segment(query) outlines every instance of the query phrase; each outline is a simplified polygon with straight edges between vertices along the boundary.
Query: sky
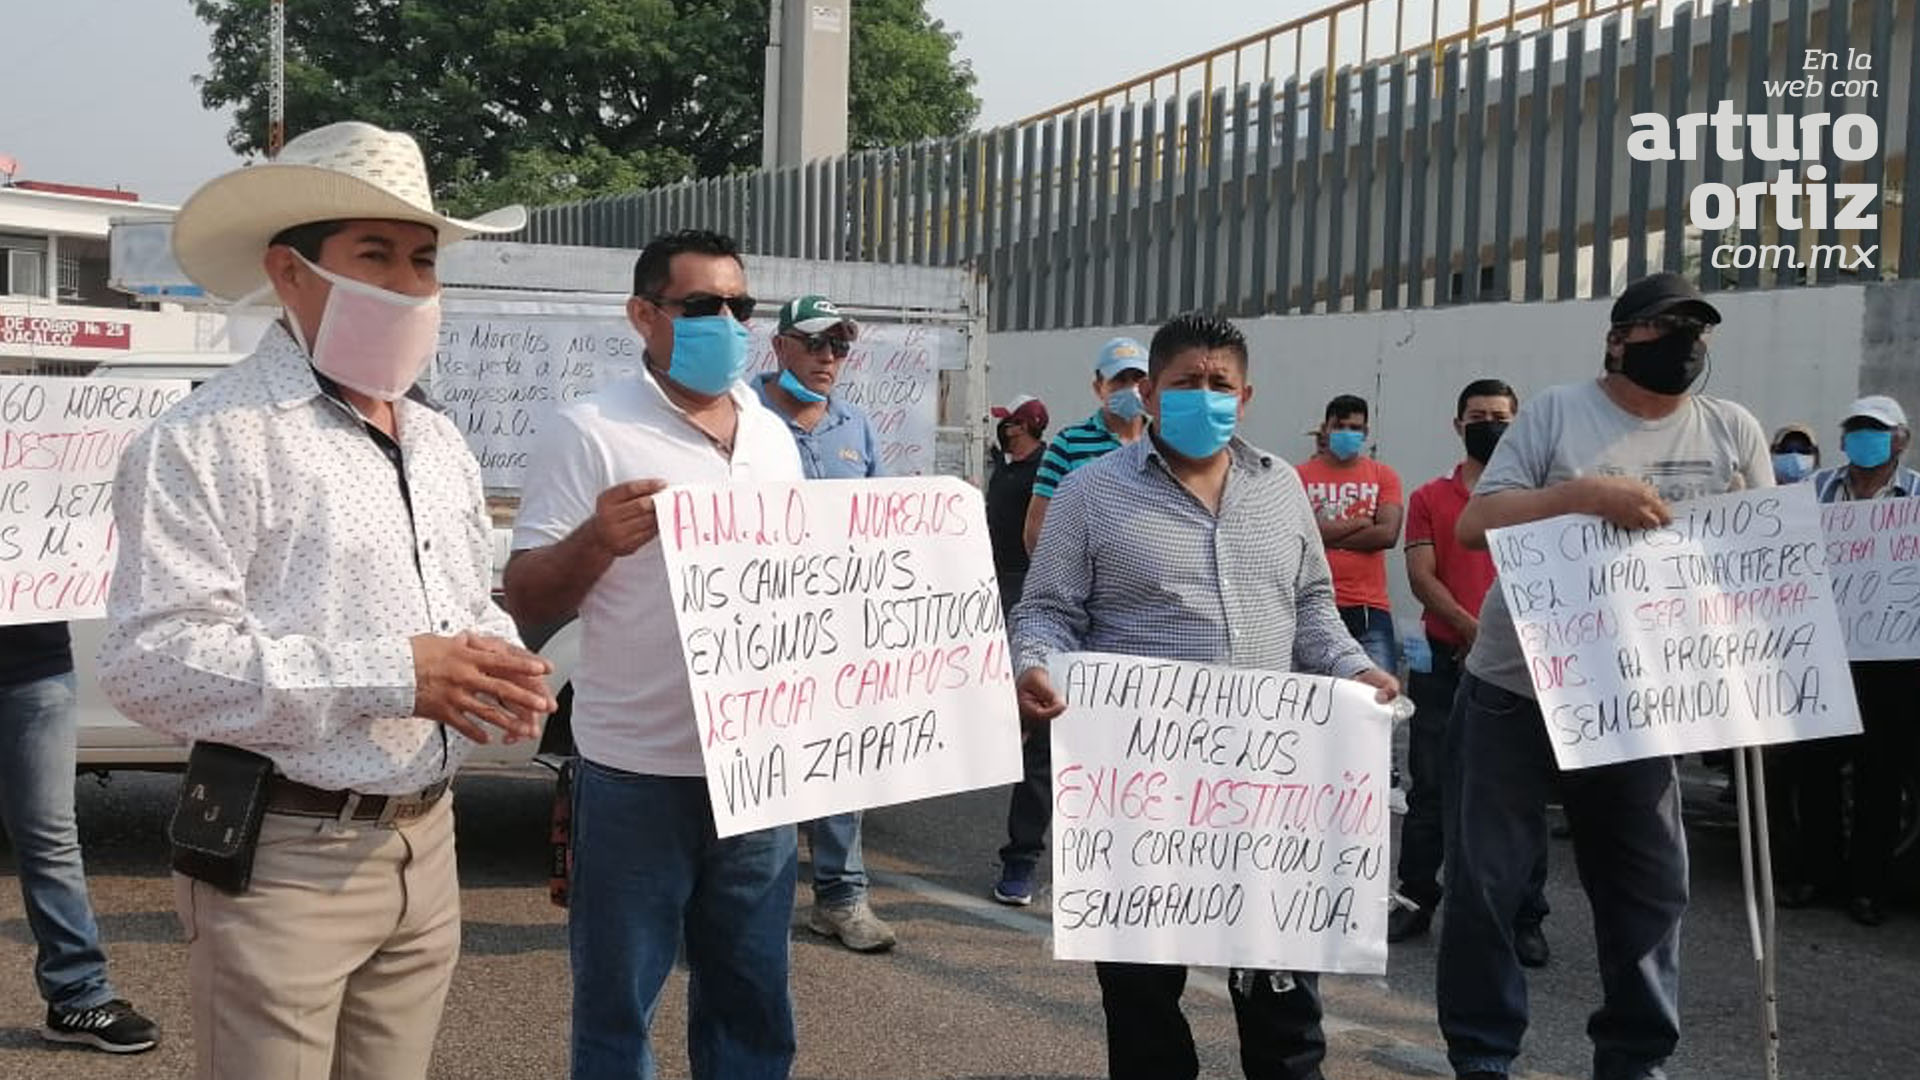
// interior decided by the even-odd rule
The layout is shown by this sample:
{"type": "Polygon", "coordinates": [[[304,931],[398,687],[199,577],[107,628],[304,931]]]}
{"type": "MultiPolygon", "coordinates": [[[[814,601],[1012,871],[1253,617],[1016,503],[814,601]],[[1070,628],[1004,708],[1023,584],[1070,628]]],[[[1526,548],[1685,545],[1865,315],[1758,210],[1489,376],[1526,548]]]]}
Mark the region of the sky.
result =
{"type": "MultiPolygon", "coordinates": [[[[0,154],[18,159],[18,178],[129,189],[154,202],[179,203],[203,180],[239,164],[226,142],[231,117],[204,109],[192,78],[208,70],[209,34],[186,0],[3,0],[9,83],[46,88],[33,107],[0,110],[0,154]]],[[[1323,6],[1321,0],[1204,0],[1174,5],[1161,0],[928,0],[930,13],[961,34],[959,54],[974,64],[985,127],[1013,120],[1323,6]]]]}

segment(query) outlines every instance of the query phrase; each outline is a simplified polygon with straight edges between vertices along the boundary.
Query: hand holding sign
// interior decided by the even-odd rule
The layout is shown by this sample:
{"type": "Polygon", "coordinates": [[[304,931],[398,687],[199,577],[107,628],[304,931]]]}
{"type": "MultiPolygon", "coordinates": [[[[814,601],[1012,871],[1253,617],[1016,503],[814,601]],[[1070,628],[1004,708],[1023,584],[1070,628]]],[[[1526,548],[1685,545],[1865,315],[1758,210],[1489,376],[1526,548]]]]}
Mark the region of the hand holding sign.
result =
{"type": "Polygon", "coordinates": [[[1672,512],[1653,487],[1639,478],[1627,476],[1591,476],[1575,482],[1587,485],[1586,495],[1592,513],[1624,529],[1645,529],[1666,525],[1672,521],[1672,512]]]}
{"type": "Polygon", "coordinates": [[[1042,727],[1065,711],[1068,703],[1056,692],[1046,668],[1032,668],[1021,674],[1017,683],[1017,697],[1023,730],[1032,730],[1042,727]]]}
{"type": "Polygon", "coordinates": [[[665,482],[658,479],[641,479],[622,483],[606,489],[597,498],[592,524],[595,544],[610,555],[617,558],[633,554],[659,535],[654,496],[666,488],[665,482]]]}

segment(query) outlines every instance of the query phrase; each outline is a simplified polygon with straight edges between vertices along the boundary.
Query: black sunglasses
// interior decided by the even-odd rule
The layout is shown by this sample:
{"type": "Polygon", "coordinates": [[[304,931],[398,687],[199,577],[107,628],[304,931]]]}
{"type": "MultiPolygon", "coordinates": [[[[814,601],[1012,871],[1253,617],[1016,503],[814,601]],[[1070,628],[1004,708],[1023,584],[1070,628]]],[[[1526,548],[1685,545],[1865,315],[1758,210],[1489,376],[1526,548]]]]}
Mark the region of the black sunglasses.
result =
{"type": "Polygon", "coordinates": [[[704,294],[696,294],[681,298],[670,298],[655,294],[645,298],[660,306],[676,306],[688,317],[709,317],[719,315],[724,307],[737,321],[746,322],[751,318],[757,306],[757,301],[754,297],[746,295],[723,297],[704,294]]]}
{"type": "Polygon", "coordinates": [[[851,342],[843,338],[824,334],[806,334],[794,332],[788,332],[782,336],[799,343],[807,352],[830,351],[835,358],[843,358],[850,354],[851,342]]]}

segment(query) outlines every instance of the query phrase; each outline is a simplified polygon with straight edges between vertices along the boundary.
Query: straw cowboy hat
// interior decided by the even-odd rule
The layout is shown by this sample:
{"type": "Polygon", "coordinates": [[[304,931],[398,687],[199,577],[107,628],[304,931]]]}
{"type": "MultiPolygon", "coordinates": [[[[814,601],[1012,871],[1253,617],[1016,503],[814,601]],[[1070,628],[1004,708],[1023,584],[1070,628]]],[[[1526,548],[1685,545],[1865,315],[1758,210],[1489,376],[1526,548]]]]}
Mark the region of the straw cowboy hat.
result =
{"type": "Polygon", "coordinates": [[[422,151],[411,136],[348,120],[324,126],[290,140],[275,160],[230,172],[201,186],[177,212],[171,236],[175,259],[189,278],[216,297],[236,300],[268,285],[262,260],[270,238],[290,227],[328,220],[377,219],[416,222],[436,229],[441,247],[478,234],[510,233],[524,227],[526,216],[523,206],[508,206],[466,221],[435,212],[422,151]]]}

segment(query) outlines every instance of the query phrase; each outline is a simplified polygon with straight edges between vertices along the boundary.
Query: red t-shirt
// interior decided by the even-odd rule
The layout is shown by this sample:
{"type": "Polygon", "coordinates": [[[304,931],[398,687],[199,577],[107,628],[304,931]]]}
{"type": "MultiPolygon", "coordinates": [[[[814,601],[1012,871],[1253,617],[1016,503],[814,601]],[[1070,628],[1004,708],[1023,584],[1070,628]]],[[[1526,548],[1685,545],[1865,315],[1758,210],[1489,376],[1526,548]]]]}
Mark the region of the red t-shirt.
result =
{"type": "MultiPolygon", "coordinates": [[[[1316,514],[1321,520],[1372,519],[1380,506],[1400,504],[1402,497],[1401,481],[1391,468],[1367,456],[1348,464],[1335,464],[1318,455],[1296,467],[1316,514]]],[[[1389,611],[1391,606],[1387,584],[1387,551],[1361,552],[1331,549],[1326,552],[1334,583],[1338,607],[1364,606],[1389,611]]]]}
{"type": "MultiPolygon", "coordinates": [[[[1408,549],[1426,542],[1434,547],[1437,577],[1461,606],[1477,618],[1485,595],[1496,581],[1496,570],[1490,551],[1467,549],[1455,539],[1455,526],[1470,496],[1457,467],[1450,476],[1437,478],[1418,488],[1409,499],[1405,530],[1405,545],[1408,549]]],[[[1429,612],[1423,612],[1423,625],[1429,640],[1457,646],[1463,644],[1461,637],[1448,623],[1429,612]]]]}

